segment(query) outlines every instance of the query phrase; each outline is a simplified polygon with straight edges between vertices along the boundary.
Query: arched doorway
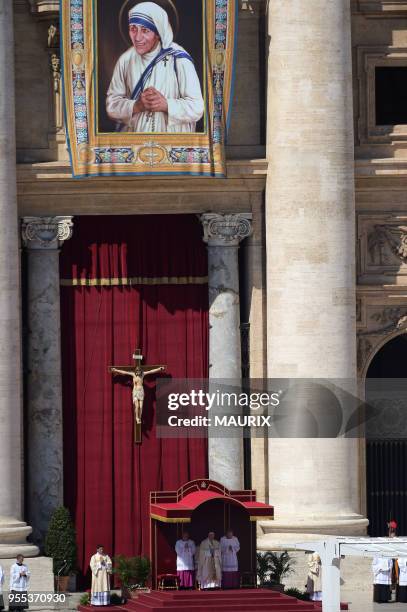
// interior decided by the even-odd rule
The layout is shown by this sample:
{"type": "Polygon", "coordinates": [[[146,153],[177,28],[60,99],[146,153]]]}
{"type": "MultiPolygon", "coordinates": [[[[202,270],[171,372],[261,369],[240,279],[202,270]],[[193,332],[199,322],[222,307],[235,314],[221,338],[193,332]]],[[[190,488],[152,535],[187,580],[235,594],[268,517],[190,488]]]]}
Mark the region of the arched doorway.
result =
{"type": "Polygon", "coordinates": [[[381,429],[380,424],[370,428],[368,422],[366,436],[366,475],[367,497],[367,516],[370,522],[368,531],[370,536],[382,536],[387,535],[387,523],[391,517],[398,522],[398,535],[407,535],[407,437],[401,427],[397,426],[397,419],[404,424],[407,420],[407,403],[402,404],[396,390],[398,383],[385,383],[384,379],[402,379],[407,380],[407,334],[402,334],[388,341],[375,355],[368,369],[366,379],[366,399],[367,403],[371,402],[373,394],[372,385],[378,383],[378,379],[383,379],[383,388],[389,389],[394,395],[394,399],[390,400],[378,418],[386,425],[386,418],[390,427],[386,434],[386,427],[381,429]],[[393,418],[394,428],[390,422],[393,418]]]}

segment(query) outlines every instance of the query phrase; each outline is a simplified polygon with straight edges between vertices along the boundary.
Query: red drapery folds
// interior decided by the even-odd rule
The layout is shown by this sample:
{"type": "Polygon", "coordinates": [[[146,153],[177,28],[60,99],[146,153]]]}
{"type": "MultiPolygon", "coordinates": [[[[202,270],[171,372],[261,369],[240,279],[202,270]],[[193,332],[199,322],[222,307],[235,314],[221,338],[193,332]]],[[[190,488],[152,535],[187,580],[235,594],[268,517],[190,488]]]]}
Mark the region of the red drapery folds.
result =
{"type": "Polygon", "coordinates": [[[65,503],[71,509],[76,524],[80,567],[84,574],[97,544],[102,543],[110,554],[149,554],[149,491],[154,490],[172,490],[189,480],[207,476],[207,449],[205,440],[189,439],[158,440],[155,433],[155,376],[145,379],[146,396],[144,404],[142,444],[135,446],[133,435],[133,415],[130,379],[112,376],[108,371],[108,365],[127,365],[133,363],[132,356],[135,348],[141,348],[145,364],[167,364],[166,375],[176,378],[206,377],[208,364],[208,311],[207,256],[199,222],[195,216],[167,216],[76,217],[73,238],[64,244],[61,254],[61,292],[64,428],[64,471],[65,503]]]}

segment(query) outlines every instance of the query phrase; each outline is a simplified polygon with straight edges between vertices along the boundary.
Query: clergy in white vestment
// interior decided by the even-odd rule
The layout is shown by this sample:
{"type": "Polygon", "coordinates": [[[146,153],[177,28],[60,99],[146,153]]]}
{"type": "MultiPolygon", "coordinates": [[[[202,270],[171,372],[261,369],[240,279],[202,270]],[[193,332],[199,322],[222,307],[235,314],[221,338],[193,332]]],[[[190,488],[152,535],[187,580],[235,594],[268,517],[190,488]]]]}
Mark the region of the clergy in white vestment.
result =
{"type": "Polygon", "coordinates": [[[391,597],[391,588],[392,580],[393,560],[390,558],[378,557],[374,557],[372,564],[374,590],[373,601],[377,603],[381,603],[388,602],[391,597]]]}
{"type": "Polygon", "coordinates": [[[318,553],[314,553],[309,555],[308,562],[308,571],[306,589],[307,593],[309,594],[312,601],[322,601],[322,567],[320,555],[318,553]]]}
{"type": "Polygon", "coordinates": [[[199,548],[197,578],[201,589],[213,589],[221,587],[222,572],[221,567],[221,557],[220,544],[215,538],[215,533],[211,531],[206,539],[202,541],[199,548]]]}
{"type": "Polygon", "coordinates": [[[196,549],[194,541],[189,538],[189,533],[185,531],[182,534],[182,538],[178,540],[175,545],[175,550],[177,554],[177,575],[179,579],[179,585],[181,589],[190,589],[194,587],[195,569],[195,560],[194,560],[196,549]]]}
{"type": "Polygon", "coordinates": [[[28,608],[27,595],[27,591],[29,586],[30,572],[28,568],[24,563],[24,558],[21,554],[17,555],[16,562],[10,566],[9,601],[9,611],[20,610],[28,608]]]}
{"type": "Polygon", "coordinates": [[[196,132],[196,124],[205,112],[200,82],[192,58],[184,48],[173,42],[173,31],[166,11],[153,2],[141,2],[129,11],[129,35],[133,45],[117,61],[107,94],[106,107],[108,116],[116,122],[116,130],[130,132],[196,132]]]}
{"type": "Polygon", "coordinates": [[[112,572],[112,562],[109,556],[104,552],[104,548],[102,545],[98,545],[96,554],[91,557],[90,566],[92,574],[91,595],[91,605],[99,606],[108,605],[110,604],[110,576],[112,572]]]}
{"type": "Polygon", "coordinates": [[[396,599],[398,602],[407,603],[407,557],[397,558],[398,568],[398,580],[396,592],[397,594],[396,599]]]}
{"type": "Polygon", "coordinates": [[[240,549],[240,544],[238,539],[234,535],[232,530],[228,530],[225,536],[220,539],[222,571],[222,589],[232,589],[240,587],[240,577],[238,567],[238,559],[237,554],[240,549]]]}
{"type": "Polygon", "coordinates": [[[4,572],[3,568],[0,564],[0,611],[3,610],[4,610],[4,606],[3,589],[5,575],[4,572]]]}

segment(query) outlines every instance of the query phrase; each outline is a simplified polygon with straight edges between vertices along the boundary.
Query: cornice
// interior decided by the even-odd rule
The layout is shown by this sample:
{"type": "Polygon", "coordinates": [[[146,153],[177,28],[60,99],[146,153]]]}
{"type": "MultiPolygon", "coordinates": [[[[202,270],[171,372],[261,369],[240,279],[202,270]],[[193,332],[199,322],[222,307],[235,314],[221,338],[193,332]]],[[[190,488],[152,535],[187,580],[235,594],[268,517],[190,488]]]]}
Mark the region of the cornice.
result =
{"type": "Polygon", "coordinates": [[[405,17],[407,13],[407,0],[352,0],[352,13],[358,15],[363,15],[367,17],[389,17],[393,18],[399,16],[405,17]]]}

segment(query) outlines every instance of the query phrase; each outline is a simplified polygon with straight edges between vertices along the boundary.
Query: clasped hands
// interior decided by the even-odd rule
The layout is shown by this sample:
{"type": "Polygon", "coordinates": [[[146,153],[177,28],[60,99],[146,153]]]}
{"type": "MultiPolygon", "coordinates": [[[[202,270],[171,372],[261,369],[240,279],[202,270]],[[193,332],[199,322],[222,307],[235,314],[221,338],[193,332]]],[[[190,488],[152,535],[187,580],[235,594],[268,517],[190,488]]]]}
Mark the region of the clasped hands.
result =
{"type": "Polygon", "coordinates": [[[133,108],[133,115],[137,113],[144,112],[168,112],[168,104],[166,98],[157,90],[153,87],[148,87],[140,96],[133,108]]]}

